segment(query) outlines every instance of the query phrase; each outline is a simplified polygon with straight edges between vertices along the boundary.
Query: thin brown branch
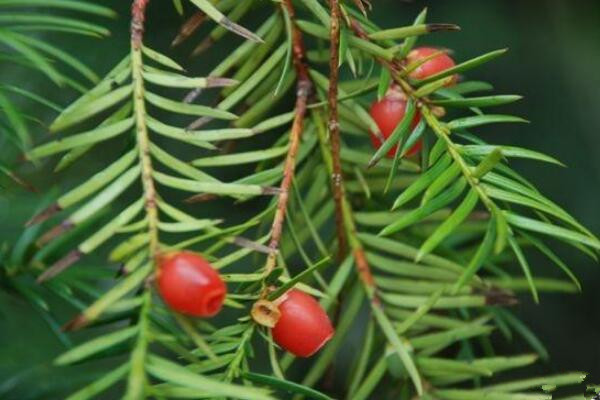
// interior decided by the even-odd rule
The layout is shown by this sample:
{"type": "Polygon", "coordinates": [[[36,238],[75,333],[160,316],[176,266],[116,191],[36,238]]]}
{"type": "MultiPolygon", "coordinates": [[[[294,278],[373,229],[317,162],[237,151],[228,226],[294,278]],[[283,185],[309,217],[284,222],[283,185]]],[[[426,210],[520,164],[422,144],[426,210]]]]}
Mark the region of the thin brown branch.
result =
{"type": "Polygon", "coordinates": [[[134,48],[138,48],[141,44],[143,38],[144,30],[145,14],[146,8],[150,0],[134,0],[132,7],[131,36],[131,40],[134,48]]]}
{"type": "MultiPolygon", "coordinates": [[[[358,237],[357,231],[352,209],[344,191],[342,191],[342,203],[341,207],[344,220],[343,226],[355,261],[355,265],[358,276],[370,301],[376,304],[380,304],[377,294],[377,288],[365,252],[364,248],[358,237]]],[[[313,111],[313,115],[317,126],[317,132],[321,146],[321,152],[329,173],[333,174],[333,152],[329,149],[325,126],[323,119],[319,111],[313,111]]],[[[340,183],[343,189],[343,179],[340,183]]]]}
{"type": "MultiPolygon", "coordinates": [[[[332,21],[330,32],[331,36],[330,79],[328,100],[330,112],[328,127],[331,150],[330,154],[322,152],[333,178],[334,195],[336,203],[336,222],[339,211],[342,222],[337,224],[338,230],[340,226],[345,232],[344,236],[349,242],[358,275],[370,301],[376,304],[380,304],[377,294],[377,288],[364,249],[358,237],[351,206],[344,192],[343,177],[341,173],[339,124],[337,116],[337,91],[339,56],[339,25],[340,21],[339,8],[339,0],[330,0],[332,21]]],[[[320,138],[322,145],[328,141],[321,132],[320,138]]],[[[359,24],[356,28],[362,30],[359,24]]],[[[362,35],[366,36],[363,30],[362,35]]],[[[318,113],[314,113],[317,118],[318,113]]]]}
{"type": "MultiPolygon", "coordinates": [[[[302,34],[299,28],[292,22],[292,41],[293,61],[298,77],[298,84],[299,88],[303,83],[310,89],[312,85],[309,77],[304,44],[302,34]]],[[[287,11],[291,21],[294,22],[295,18],[295,10],[291,0],[283,0],[283,4],[287,11]]]]}
{"type": "Polygon", "coordinates": [[[343,201],[344,195],[342,169],[340,154],[341,143],[340,136],[340,129],[338,115],[338,97],[339,63],[340,27],[340,9],[338,0],[330,0],[331,15],[330,36],[330,70],[328,95],[329,115],[328,129],[330,138],[333,164],[332,185],[335,204],[335,210],[336,228],[338,243],[338,260],[341,261],[347,253],[347,240],[344,226],[343,207],[343,201]]]}
{"type": "MultiPolygon", "coordinates": [[[[309,77],[306,62],[305,51],[302,34],[296,25],[292,23],[292,53],[293,61],[297,76],[297,90],[295,108],[295,115],[290,134],[290,144],[284,166],[283,177],[280,187],[281,192],[279,195],[278,202],[271,230],[271,237],[269,245],[273,252],[269,254],[266,265],[266,274],[270,273],[276,265],[277,253],[285,219],[290,190],[295,172],[296,158],[304,126],[304,120],[306,115],[308,98],[312,90],[312,83],[309,77]]],[[[291,0],[284,0],[283,4],[286,8],[291,20],[294,21],[295,13],[291,0]]]]}

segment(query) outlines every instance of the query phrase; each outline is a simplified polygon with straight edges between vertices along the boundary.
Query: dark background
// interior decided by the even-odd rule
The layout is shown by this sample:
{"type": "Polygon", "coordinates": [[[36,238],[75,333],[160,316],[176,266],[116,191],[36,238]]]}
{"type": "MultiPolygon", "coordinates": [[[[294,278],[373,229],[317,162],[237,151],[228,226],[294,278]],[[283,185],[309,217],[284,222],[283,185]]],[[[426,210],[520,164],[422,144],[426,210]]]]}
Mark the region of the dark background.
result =
{"type": "MultiPolygon", "coordinates": [[[[552,199],[563,206],[595,233],[600,233],[600,108],[600,2],[553,0],[538,1],[480,0],[428,1],[372,0],[374,7],[372,19],[385,27],[409,24],[423,6],[430,6],[428,21],[457,23],[463,32],[431,35],[419,43],[453,48],[456,60],[464,60],[497,48],[510,47],[506,56],[470,74],[471,78],[493,82],[498,93],[523,94],[524,100],[502,110],[523,116],[532,122],[528,125],[513,125],[487,130],[483,134],[489,142],[514,144],[550,154],[564,162],[568,169],[529,162],[518,164],[519,170],[552,199]]],[[[581,295],[543,295],[541,305],[535,305],[525,296],[516,310],[546,345],[552,356],[551,361],[540,368],[545,371],[580,370],[590,372],[589,382],[600,382],[600,290],[600,270],[594,261],[561,248],[561,254],[581,279],[584,288],[581,295]]],[[[78,370],[52,370],[49,361],[63,349],[38,314],[23,303],[0,292],[0,398],[31,399],[57,377],[63,386],[77,385],[78,370]]],[[[51,39],[103,74],[128,52],[128,1],[111,0],[102,2],[120,12],[120,19],[107,22],[113,37],[103,41],[57,36],[51,39]]],[[[0,188],[0,242],[14,240],[22,225],[42,196],[0,188]]],[[[149,6],[148,41],[155,48],[164,51],[176,32],[180,21],[167,0],[156,0],[149,6]]],[[[0,80],[27,87],[65,105],[75,97],[73,92],[57,88],[29,72],[2,66],[0,80]]],[[[59,176],[51,175],[52,164],[44,164],[36,171],[26,165],[20,171],[36,185],[45,189],[52,187],[55,180],[65,186],[99,165],[96,158],[86,158],[86,165],[59,176]]],[[[180,49],[173,54],[199,76],[216,63],[217,52],[208,53],[205,58],[190,60],[185,56],[190,49],[180,49]]],[[[557,275],[555,267],[540,259],[531,266],[538,274],[557,275]]],[[[28,111],[48,123],[53,117],[44,110],[33,108],[28,111]]],[[[504,345],[506,351],[526,350],[523,345],[504,345]]],[[[9,160],[13,155],[0,148],[0,158],[9,160]]],[[[44,137],[41,129],[36,138],[44,137]]]]}

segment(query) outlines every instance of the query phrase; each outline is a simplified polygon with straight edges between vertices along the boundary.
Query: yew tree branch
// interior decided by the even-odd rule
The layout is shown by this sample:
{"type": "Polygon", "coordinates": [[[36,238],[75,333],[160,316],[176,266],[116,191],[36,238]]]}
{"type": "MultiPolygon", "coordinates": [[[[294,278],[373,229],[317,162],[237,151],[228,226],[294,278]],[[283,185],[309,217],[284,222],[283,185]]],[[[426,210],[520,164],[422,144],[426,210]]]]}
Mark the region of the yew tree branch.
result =
{"type": "Polygon", "coordinates": [[[269,255],[267,261],[265,271],[267,275],[272,271],[276,264],[277,252],[282,234],[283,225],[286,215],[289,193],[295,172],[296,158],[304,126],[304,120],[306,115],[308,98],[312,89],[312,83],[309,77],[302,34],[298,28],[294,23],[295,13],[291,0],[284,0],[283,5],[286,9],[292,21],[292,55],[297,77],[297,88],[295,108],[295,115],[290,134],[290,141],[289,148],[284,165],[283,178],[280,187],[280,192],[271,231],[271,236],[269,247],[272,251],[269,255]]]}

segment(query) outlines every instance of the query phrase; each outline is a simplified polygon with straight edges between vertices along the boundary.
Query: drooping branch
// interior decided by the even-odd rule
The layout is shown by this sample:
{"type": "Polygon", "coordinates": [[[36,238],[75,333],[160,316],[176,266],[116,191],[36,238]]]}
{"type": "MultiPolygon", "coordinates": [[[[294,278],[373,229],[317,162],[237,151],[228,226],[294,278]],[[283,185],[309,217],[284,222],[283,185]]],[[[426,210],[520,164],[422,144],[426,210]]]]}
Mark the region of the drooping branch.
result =
{"type": "Polygon", "coordinates": [[[309,77],[302,34],[293,22],[295,15],[295,11],[293,6],[291,0],[285,0],[283,4],[287,11],[292,21],[292,53],[293,61],[297,76],[297,87],[295,109],[295,115],[290,134],[290,141],[289,148],[284,165],[283,178],[280,187],[280,192],[271,231],[271,237],[269,246],[272,251],[268,257],[266,265],[266,274],[270,273],[276,265],[277,253],[282,233],[283,225],[286,215],[289,193],[295,172],[296,158],[304,126],[304,120],[306,115],[308,98],[312,90],[312,83],[309,77]]]}
{"type": "Polygon", "coordinates": [[[336,228],[338,243],[338,260],[342,260],[346,254],[347,243],[344,225],[343,206],[344,191],[342,181],[343,180],[340,153],[341,144],[340,135],[340,129],[338,117],[338,92],[339,70],[340,19],[339,0],[330,0],[331,15],[330,34],[330,70],[328,96],[329,116],[329,121],[328,126],[332,152],[333,164],[332,184],[335,206],[336,228]]]}

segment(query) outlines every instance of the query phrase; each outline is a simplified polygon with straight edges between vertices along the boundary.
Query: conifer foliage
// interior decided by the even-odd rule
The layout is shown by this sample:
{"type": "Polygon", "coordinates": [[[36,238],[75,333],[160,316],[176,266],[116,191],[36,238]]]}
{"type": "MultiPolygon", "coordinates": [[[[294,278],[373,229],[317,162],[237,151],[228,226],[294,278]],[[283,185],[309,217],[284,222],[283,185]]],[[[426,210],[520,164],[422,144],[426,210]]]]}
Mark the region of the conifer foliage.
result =
{"type": "MultiPolygon", "coordinates": [[[[59,114],[49,128],[57,137],[30,148],[21,115],[3,95],[10,87],[0,86],[0,105],[28,160],[38,164],[50,156],[57,170],[75,168],[83,155],[110,146],[112,153],[101,153],[104,166],[34,215],[20,238],[0,255],[2,287],[42,308],[52,329],[69,348],[54,361],[57,367],[112,359],[116,366],[83,385],[68,400],[84,400],[114,392],[126,399],[217,398],[252,399],[297,398],[495,400],[550,399],[555,389],[580,383],[586,374],[578,372],[506,382],[501,372],[527,366],[549,355],[532,331],[510,311],[520,291],[532,293],[519,299],[538,302],[540,292],[573,292],[581,285],[549,243],[562,242],[596,258],[600,240],[508,164],[513,157],[560,165],[558,160],[533,150],[485,142],[486,125],[524,123],[524,118],[487,111],[520,99],[517,95],[491,94],[491,84],[468,79],[507,50],[493,50],[470,60],[458,60],[429,75],[414,73],[447,50],[431,51],[423,58],[409,57],[420,36],[460,30],[455,24],[426,22],[426,9],[410,25],[383,29],[370,19],[368,1],[330,0],[172,0],[133,0],[132,4],[130,50],[103,78],[56,47],[25,35],[31,29],[54,29],[72,33],[104,36],[103,28],[78,20],[25,12],[0,19],[0,41],[56,83],[76,85],[45,60],[48,54],[77,70],[94,84],[59,114]],[[214,319],[196,318],[173,311],[160,296],[157,282],[165,255],[185,251],[203,255],[203,268],[218,273],[228,289],[223,308],[214,319]],[[199,25],[212,25],[207,37],[199,40],[192,54],[201,58],[216,42],[228,49],[206,76],[198,77],[151,42],[152,20],[145,17],[149,7],[173,7],[187,18],[173,44],[196,40],[199,25]],[[373,102],[383,100],[392,91],[406,103],[399,124],[384,136],[368,110],[373,102]],[[325,332],[317,347],[294,346],[294,318],[281,315],[298,295],[314,318],[298,318],[298,332],[325,332]],[[494,330],[530,343],[532,354],[495,354],[490,336],[494,330]],[[537,251],[564,272],[565,280],[545,278],[543,268],[532,269],[527,256],[537,251]],[[46,305],[44,296],[61,297],[79,311],[74,316],[56,316],[46,305]],[[207,210],[215,202],[243,211],[247,217],[239,222],[207,210]],[[73,347],[66,331],[87,330],[91,339],[73,347]],[[87,256],[108,253],[105,266],[86,266],[87,256]],[[311,357],[304,361],[278,346],[299,349],[311,357]],[[192,147],[198,157],[189,161],[177,154],[192,147]],[[253,32],[241,25],[257,18],[261,21],[253,32]],[[286,327],[271,332],[284,316],[286,327]]],[[[29,1],[0,0],[0,11],[12,6],[44,6],[111,17],[111,11],[87,2],[65,0],[29,1]]]]}

